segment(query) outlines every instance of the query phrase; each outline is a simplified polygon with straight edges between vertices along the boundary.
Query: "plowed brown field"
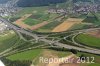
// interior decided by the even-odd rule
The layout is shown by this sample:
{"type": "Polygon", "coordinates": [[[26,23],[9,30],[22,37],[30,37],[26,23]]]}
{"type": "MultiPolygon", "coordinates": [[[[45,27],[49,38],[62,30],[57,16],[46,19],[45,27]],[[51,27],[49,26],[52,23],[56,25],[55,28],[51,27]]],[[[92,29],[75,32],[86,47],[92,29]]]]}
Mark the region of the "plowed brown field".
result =
{"type": "Polygon", "coordinates": [[[79,66],[81,65],[77,63],[77,59],[78,60],[76,56],[72,54],[72,55],[65,57],[62,59],[63,58],[58,58],[59,62],[55,62],[57,63],[53,62],[55,63],[50,63],[46,66],[79,66]],[[63,63],[67,60],[71,60],[69,61],[67,62],[69,63],[65,62],[67,63],[63,63]],[[71,63],[70,64],[70,62],[71,62],[71,63]]]}
{"type": "Polygon", "coordinates": [[[68,30],[70,28],[75,24],[81,23],[83,19],[71,18],[68,19],[64,21],[64,22],[53,29],[52,32],[60,32],[68,30]]]}
{"type": "Polygon", "coordinates": [[[91,35],[95,37],[100,38],[100,30],[95,30],[87,32],[87,34],[91,35]]]}

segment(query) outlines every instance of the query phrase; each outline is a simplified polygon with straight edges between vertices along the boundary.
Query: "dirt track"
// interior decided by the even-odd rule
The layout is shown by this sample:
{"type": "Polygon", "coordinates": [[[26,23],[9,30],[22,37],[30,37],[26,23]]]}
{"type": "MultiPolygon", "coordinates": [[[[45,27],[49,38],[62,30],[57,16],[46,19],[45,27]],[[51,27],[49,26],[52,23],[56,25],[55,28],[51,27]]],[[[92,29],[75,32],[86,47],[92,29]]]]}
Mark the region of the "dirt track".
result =
{"type": "Polygon", "coordinates": [[[60,32],[68,30],[70,28],[75,24],[81,23],[83,19],[70,18],[64,21],[64,22],[53,29],[52,32],[60,32]]]}

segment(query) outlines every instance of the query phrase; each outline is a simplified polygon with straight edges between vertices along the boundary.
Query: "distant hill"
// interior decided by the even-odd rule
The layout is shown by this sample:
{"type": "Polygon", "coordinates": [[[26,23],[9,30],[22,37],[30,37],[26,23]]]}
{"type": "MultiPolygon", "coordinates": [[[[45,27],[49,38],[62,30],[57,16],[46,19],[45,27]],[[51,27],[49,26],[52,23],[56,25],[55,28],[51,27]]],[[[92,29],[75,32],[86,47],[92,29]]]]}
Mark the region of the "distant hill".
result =
{"type": "MultiPolygon", "coordinates": [[[[72,0],[75,2],[81,1],[84,2],[90,2],[94,0],[92,0],[72,0]]],[[[96,3],[100,3],[100,0],[95,0],[93,1],[96,3]]]]}
{"type": "Polygon", "coordinates": [[[24,7],[37,6],[42,6],[52,4],[61,3],[67,1],[65,0],[19,0],[18,5],[19,6],[24,7]]]}
{"type": "MultiPolygon", "coordinates": [[[[18,4],[17,2],[18,6],[24,7],[37,6],[42,6],[52,4],[60,3],[68,1],[69,0],[19,0],[18,4]]],[[[84,2],[89,2],[93,0],[73,0],[73,2],[83,1],[84,2]]],[[[100,0],[94,0],[94,2],[100,3],[100,0]]]]}
{"type": "MultiPolygon", "coordinates": [[[[60,3],[68,1],[69,0],[19,0],[17,3],[17,5],[21,7],[25,7],[38,6],[42,6],[52,4],[60,3]]],[[[84,1],[82,2],[93,1],[91,0],[73,0],[73,2],[84,1]]],[[[0,0],[0,4],[6,3],[11,0],[0,0]]],[[[100,0],[94,0],[95,2],[100,3],[100,0]]]]}
{"type": "Polygon", "coordinates": [[[2,4],[8,2],[10,0],[0,0],[0,4],[2,4]]]}

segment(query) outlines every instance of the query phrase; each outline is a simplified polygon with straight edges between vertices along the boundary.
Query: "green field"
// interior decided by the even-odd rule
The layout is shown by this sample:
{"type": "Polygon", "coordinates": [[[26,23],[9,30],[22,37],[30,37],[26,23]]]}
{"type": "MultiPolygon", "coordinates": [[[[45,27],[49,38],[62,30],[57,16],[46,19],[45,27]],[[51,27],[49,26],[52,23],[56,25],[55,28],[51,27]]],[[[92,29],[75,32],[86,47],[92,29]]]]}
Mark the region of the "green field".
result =
{"type": "Polygon", "coordinates": [[[25,24],[32,26],[43,22],[43,21],[47,21],[49,19],[49,15],[47,14],[36,14],[38,15],[34,14],[36,15],[33,14],[33,15],[23,21],[25,24]]]}
{"type": "Polygon", "coordinates": [[[11,47],[18,41],[19,37],[14,33],[7,32],[6,34],[2,35],[0,35],[0,52],[5,50],[11,47]]]}
{"type": "Polygon", "coordinates": [[[54,19],[60,15],[57,14],[51,14],[50,17],[51,22],[48,24],[36,30],[39,32],[51,32],[56,26],[60,25],[63,21],[57,21],[54,19]]]}
{"type": "Polygon", "coordinates": [[[27,18],[28,19],[24,20],[24,23],[31,26],[41,23],[41,21],[35,19],[27,18]]]}
{"type": "Polygon", "coordinates": [[[98,63],[93,63],[91,64],[87,65],[89,66],[100,66],[100,64],[98,63]]]}
{"type": "MultiPolygon", "coordinates": [[[[32,26],[43,22],[44,21],[49,21],[47,22],[51,21],[59,15],[57,14],[33,14],[33,15],[23,21],[25,24],[32,26]]],[[[54,21],[56,22],[52,23],[47,24],[49,25],[43,27],[43,28],[47,27],[47,30],[49,28],[50,29],[57,25],[58,25],[59,22],[54,21]]]]}
{"type": "Polygon", "coordinates": [[[30,18],[34,19],[38,19],[43,16],[42,15],[42,14],[34,14],[29,17],[30,18]]]}
{"type": "Polygon", "coordinates": [[[30,50],[19,53],[17,53],[13,55],[7,57],[7,59],[14,60],[12,61],[17,60],[32,60],[38,57],[45,55],[44,52],[45,51],[53,53],[55,56],[55,54],[59,57],[65,57],[73,53],[67,51],[67,52],[58,51],[46,49],[32,49],[34,50],[30,50]]]}
{"type": "MultiPolygon", "coordinates": [[[[88,63],[87,62],[86,66],[100,66],[100,62],[99,59],[100,61],[100,56],[98,55],[91,54],[87,53],[78,52],[77,55],[78,56],[84,55],[82,56],[86,57],[90,57],[88,58],[94,57],[94,63],[88,63]]],[[[90,62],[91,62],[92,59],[90,59],[90,62]]]]}
{"type": "MultiPolygon", "coordinates": [[[[54,55],[54,56],[58,56],[59,58],[65,57],[72,54],[73,53],[69,52],[69,51],[63,52],[63,51],[55,51],[55,50],[50,50],[50,49],[33,49],[33,50],[25,51],[25,52],[18,53],[10,56],[11,56],[7,57],[7,59],[13,60],[14,61],[14,60],[35,60],[35,62],[34,62],[35,64],[39,64],[39,57],[45,57],[46,58],[46,57],[50,57],[48,55],[54,55]],[[46,54],[46,53],[49,53],[49,54],[46,54]],[[46,55],[47,55],[47,56],[46,55]]],[[[99,59],[100,59],[100,56],[97,55],[89,54],[89,53],[82,53],[82,52],[78,52],[78,54],[76,54],[78,56],[84,55],[84,57],[95,57],[94,61],[95,63],[93,63],[91,64],[89,63],[87,64],[87,63],[81,64],[83,65],[86,64],[86,66],[99,66],[100,64],[99,63],[100,63],[99,59]]],[[[90,61],[91,61],[91,60],[90,61]]]]}
{"type": "Polygon", "coordinates": [[[89,25],[83,24],[76,24],[72,26],[69,30],[75,30],[80,29],[84,29],[89,27],[89,25]]]}
{"type": "Polygon", "coordinates": [[[45,10],[49,8],[46,6],[42,6],[44,7],[25,7],[23,8],[13,16],[18,17],[20,17],[26,14],[37,13],[39,14],[40,13],[41,14],[42,12],[43,14],[45,10]]]}
{"type": "Polygon", "coordinates": [[[32,60],[36,58],[38,55],[39,57],[39,54],[43,51],[40,49],[33,49],[35,50],[31,50],[19,53],[12,55],[8,57],[7,58],[11,60],[32,60]]]}
{"type": "MultiPolygon", "coordinates": [[[[16,19],[20,18],[26,14],[41,14],[45,13],[45,9],[46,11],[48,7],[47,6],[44,6],[40,7],[25,7],[20,9],[17,13],[12,16],[10,16],[11,23],[12,21],[13,23],[16,19]]],[[[6,17],[5,16],[5,18],[6,18],[6,17]]],[[[8,17],[7,16],[7,18],[8,18],[8,17]]]]}
{"type": "Polygon", "coordinates": [[[76,41],[85,45],[95,47],[100,48],[100,38],[97,38],[90,35],[85,34],[82,34],[78,35],[75,39],[76,41]]]}
{"type": "Polygon", "coordinates": [[[15,14],[11,19],[12,22],[15,21],[16,18],[19,18],[26,14],[33,14],[33,15],[22,21],[24,22],[24,23],[30,26],[31,26],[41,23],[45,21],[49,22],[53,22],[55,23],[51,23],[46,26],[43,27],[43,29],[41,28],[37,30],[40,31],[41,33],[41,31],[45,32],[46,30],[46,32],[50,31],[59,24],[61,23],[57,22],[54,22],[54,19],[59,16],[59,14],[55,14],[49,13],[49,15],[47,11],[49,7],[52,7],[50,6],[43,6],[41,7],[28,7],[22,8],[22,10],[17,13],[16,12],[16,16],[15,14]],[[46,28],[46,29],[45,30],[45,28],[46,28]]]}
{"type": "Polygon", "coordinates": [[[46,32],[44,31],[48,32],[52,31],[55,27],[62,23],[62,22],[61,22],[56,21],[52,22],[38,29],[37,31],[42,32],[46,32]]]}
{"type": "Polygon", "coordinates": [[[93,23],[95,25],[100,25],[100,13],[89,13],[85,19],[84,18],[83,22],[93,23]]]}
{"type": "Polygon", "coordinates": [[[98,21],[96,18],[97,17],[91,16],[89,16],[82,21],[85,22],[94,23],[98,21]]]}

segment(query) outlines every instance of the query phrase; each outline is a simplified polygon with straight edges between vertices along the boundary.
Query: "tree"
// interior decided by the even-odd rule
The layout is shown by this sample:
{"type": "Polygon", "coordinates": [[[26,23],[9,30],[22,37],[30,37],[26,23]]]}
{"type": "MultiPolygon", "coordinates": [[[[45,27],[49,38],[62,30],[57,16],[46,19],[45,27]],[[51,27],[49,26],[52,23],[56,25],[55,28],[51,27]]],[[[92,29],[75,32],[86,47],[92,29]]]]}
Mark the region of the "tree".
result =
{"type": "Polygon", "coordinates": [[[77,51],[74,49],[69,50],[74,54],[77,54],[77,51]]]}

